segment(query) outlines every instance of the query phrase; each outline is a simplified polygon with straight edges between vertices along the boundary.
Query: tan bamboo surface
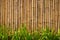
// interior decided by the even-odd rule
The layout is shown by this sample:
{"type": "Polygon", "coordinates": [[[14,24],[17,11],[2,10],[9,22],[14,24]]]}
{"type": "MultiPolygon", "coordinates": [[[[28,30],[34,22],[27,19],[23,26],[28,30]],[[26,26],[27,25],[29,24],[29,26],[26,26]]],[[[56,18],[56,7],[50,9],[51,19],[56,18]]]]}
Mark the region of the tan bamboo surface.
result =
{"type": "Polygon", "coordinates": [[[29,30],[33,31],[38,29],[39,31],[42,27],[43,29],[46,28],[47,25],[49,28],[49,29],[53,29],[53,27],[56,31],[57,30],[60,28],[60,0],[0,0],[0,24],[6,25],[10,28],[15,29],[13,30],[17,30],[21,24],[26,24],[28,30],[29,30]]]}

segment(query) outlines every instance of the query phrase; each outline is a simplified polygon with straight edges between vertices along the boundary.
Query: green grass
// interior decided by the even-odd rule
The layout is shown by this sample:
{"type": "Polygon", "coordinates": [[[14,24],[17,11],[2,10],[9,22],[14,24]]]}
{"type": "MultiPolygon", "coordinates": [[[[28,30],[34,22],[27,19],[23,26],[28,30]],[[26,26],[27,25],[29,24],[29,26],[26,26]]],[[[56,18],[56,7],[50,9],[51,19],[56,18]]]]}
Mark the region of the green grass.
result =
{"type": "Polygon", "coordinates": [[[29,33],[26,28],[26,25],[21,26],[21,28],[20,28],[13,33],[15,34],[10,34],[9,36],[8,32],[10,31],[6,31],[9,29],[7,27],[0,25],[0,40],[60,40],[60,31],[59,29],[58,33],[54,33],[53,31],[48,29],[48,28],[40,30],[41,31],[34,31],[33,33],[29,33]],[[4,28],[3,29],[3,27],[4,27],[4,28]]]}

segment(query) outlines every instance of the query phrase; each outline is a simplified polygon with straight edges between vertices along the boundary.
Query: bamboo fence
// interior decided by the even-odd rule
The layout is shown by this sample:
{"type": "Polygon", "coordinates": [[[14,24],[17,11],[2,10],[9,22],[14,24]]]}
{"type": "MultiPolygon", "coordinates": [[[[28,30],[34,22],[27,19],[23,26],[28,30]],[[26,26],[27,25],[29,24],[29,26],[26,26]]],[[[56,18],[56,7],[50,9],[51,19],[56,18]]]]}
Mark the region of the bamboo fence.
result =
{"type": "Polygon", "coordinates": [[[19,28],[21,24],[26,24],[27,29],[33,31],[38,29],[39,31],[42,27],[43,29],[47,27],[50,29],[54,29],[53,28],[56,30],[58,30],[60,27],[60,0],[0,0],[0,24],[6,25],[10,27],[8,28],[11,28],[15,30],[19,28]]]}

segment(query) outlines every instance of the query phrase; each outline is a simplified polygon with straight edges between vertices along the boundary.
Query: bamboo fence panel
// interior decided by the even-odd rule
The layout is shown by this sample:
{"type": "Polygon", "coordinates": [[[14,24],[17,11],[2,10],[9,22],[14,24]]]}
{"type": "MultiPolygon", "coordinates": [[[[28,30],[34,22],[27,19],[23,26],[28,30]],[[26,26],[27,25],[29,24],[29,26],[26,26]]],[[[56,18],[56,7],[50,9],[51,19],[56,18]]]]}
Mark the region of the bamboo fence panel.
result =
{"type": "Polygon", "coordinates": [[[28,30],[33,31],[38,29],[38,30],[46,28],[48,26],[49,29],[54,29],[58,30],[59,27],[60,29],[60,0],[0,0],[0,24],[6,25],[6,26],[15,30],[17,30],[21,24],[26,24],[28,30]]]}

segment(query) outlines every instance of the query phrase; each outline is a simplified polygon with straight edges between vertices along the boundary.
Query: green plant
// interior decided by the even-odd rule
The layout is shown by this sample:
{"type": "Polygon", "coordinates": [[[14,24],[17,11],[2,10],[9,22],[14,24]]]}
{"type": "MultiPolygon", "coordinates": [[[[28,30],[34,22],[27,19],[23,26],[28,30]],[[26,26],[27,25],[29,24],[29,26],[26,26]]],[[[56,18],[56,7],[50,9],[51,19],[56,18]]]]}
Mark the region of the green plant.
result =
{"type": "MultiPolygon", "coordinates": [[[[18,30],[14,31],[14,34],[10,34],[9,36],[8,32],[8,28],[6,26],[2,25],[0,25],[0,40],[60,40],[60,31],[57,32],[59,33],[54,33],[54,31],[47,28],[45,29],[43,29],[39,31],[35,31],[31,33],[27,31],[26,26],[24,23],[21,27],[20,25],[20,28],[18,30]]],[[[11,30],[10,29],[10,31],[11,31],[11,30]]]]}
{"type": "Polygon", "coordinates": [[[23,24],[20,29],[19,31],[18,29],[18,33],[20,36],[20,40],[31,40],[32,39],[32,35],[27,31],[26,27],[27,26],[23,24]]]}
{"type": "Polygon", "coordinates": [[[41,40],[60,40],[59,37],[60,35],[55,34],[51,29],[50,31],[47,27],[45,31],[44,29],[40,35],[41,35],[41,40]]]}
{"type": "Polygon", "coordinates": [[[7,29],[4,25],[0,25],[0,39],[3,40],[8,40],[7,29]]]}
{"type": "Polygon", "coordinates": [[[39,40],[40,38],[40,33],[38,31],[34,31],[32,34],[32,40],[39,40]]]}

